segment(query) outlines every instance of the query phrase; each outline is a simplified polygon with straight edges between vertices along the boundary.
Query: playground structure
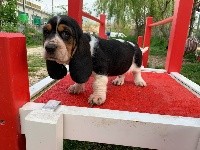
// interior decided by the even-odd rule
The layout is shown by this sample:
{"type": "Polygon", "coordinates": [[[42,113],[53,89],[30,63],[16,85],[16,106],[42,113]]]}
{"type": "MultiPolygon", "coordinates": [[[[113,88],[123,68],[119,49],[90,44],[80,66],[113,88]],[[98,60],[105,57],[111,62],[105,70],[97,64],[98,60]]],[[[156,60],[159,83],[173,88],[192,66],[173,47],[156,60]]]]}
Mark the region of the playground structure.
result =
{"type": "Polygon", "coordinates": [[[79,24],[81,28],[82,26],[82,17],[85,17],[97,22],[100,23],[99,30],[99,35],[100,37],[105,39],[107,38],[105,32],[105,24],[106,18],[105,14],[101,14],[100,17],[100,19],[98,19],[83,11],[82,12],[83,4],[83,0],[68,0],[68,15],[75,19],[79,24]]]}
{"type": "MultiPolygon", "coordinates": [[[[61,150],[63,147],[63,139],[67,139],[105,143],[129,146],[159,149],[174,150],[200,150],[200,118],[174,116],[133,112],[92,108],[85,108],[73,106],[63,106],[65,105],[56,106],[56,110],[46,109],[42,106],[48,106],[43,103],[38,103],[30,102],[30,98],[52,81],[49,77],[31,87],[29,93],[28,79],[28,75],[25,38],[22,34],[16,33],[0,33],[0,65],[1,63],[0,86],[0,149],[5,150],[61,150]]],[[[184,44],[186,39],[193,2],[193,0],[176,0],[174,14],[173,16],[157,23],[153,23],[153,17],[148,17],[146,21],[146,26],[144,38],[144,45],[142,36],[138,38],[138,44],[142,47],[150,46],[151,27],[173,21],[171,30],[166,63],[165,70],[159,69],[143,69],[150,72],[152,71],[162,73],[167,72],[173,77],[181,82],[197,95],[200,95],[200,87],[186,78],[179,74],[181,66],[184,49],[184,44]],[[180,20],[184,17],[184,22],[180,20]]],[[[100,25],[99,35],[105,39],[105,15],[101,15],[100,21],[86,13],[82,12],[82,0],[69,0],[68,4],[69,15],[77,20],[80,25],[82,24],[82,16],[98,21],[100,25]]],[[[144,55],[143,65],[147,67],[148,53],[144,55]]]]}

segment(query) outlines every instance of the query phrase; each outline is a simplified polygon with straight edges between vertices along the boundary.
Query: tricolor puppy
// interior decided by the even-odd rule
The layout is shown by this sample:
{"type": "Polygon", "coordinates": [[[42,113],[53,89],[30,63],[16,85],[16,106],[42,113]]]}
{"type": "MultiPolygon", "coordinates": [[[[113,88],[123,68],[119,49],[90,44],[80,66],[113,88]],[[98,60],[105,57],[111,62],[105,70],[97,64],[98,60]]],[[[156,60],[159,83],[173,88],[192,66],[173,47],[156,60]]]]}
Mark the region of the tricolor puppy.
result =
{"type": "Polygon", "coordinates": [[[78,94],[84,91],[84,85],[92,74],[94,75],[93,92],[89,97],[88,101],[91,105],[95,104],[99,105],[105,102],[106,98],[107,86],[108,80],[108,76],[117,76],[115,80],[111,81],[115,85],[124,85],[125,72],[130,71],[134,74],[134,81],[135,85],[140,86],[147,86],[141,75],[142,53],[149,48],[145,48],[142,52],[138,46],[130,42],[126,42],[122,40],[107,40],[84,33],[76,21],[68,16],[55,16],[49,20],[47,24],[43,27],[44,43],[44,57],[46,60],[47,70],[51,78],[56,79],[60,79],[64,77],[67,73],[66,64],[70,65],[69,66],[70,75],[75,84],[70,86],[68,90],[73,94],[78,94]]]}

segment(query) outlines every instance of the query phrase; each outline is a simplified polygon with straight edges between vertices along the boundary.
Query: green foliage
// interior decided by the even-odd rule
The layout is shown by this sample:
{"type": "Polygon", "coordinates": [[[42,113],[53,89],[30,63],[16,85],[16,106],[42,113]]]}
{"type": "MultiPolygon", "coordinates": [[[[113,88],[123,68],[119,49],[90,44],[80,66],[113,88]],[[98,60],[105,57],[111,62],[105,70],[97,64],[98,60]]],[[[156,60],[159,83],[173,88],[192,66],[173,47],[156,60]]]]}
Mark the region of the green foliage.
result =
{"type": "Polygon", "coordinates": [[[2,23],[4,24],[0,25],[0,31],[9,32],[18,32],[18,26],[13,23],[8,23],[6,24],[2,23]]]}
{"type": "MultiPolygon", "coordinates": [[[[20,25],[19,19],[16,12],[17,12],[17,0],[0,0],[0,31],[7,32],[18,32],[18,27],[19,29],[20,25]]],[[[39,32],[33,27],[32,27],[29,25],[24,24],[25,29],[24,29],[23,33],[25,34],[28,47],[29,46],[38,45],[42,45],[42,36],[41,32],[39,32]]]]}
{"type": "MultiPolygon", "coordinates": [[[[194,74],[194,79],[196,75],[198,78],[198,83],[200,83],[200,62],[198,62],[196,57],[194,53],[188,53],[190,54],[186,54],[184,57],[184,59],[181,72],[184,72],[182,73],[187,75],[185,76],[192,77],[194,74]]],[[[195,80],[197,80],[196,78],[195,80]]]]}
{"type": "Polygon", "coordinates": [[[189,53],[184,56],[184,61],[187,63],[196,63],[197,62],[196,57],[194,53],[189,53]]]}
{"type": "MultiPolygon", "coordinates": [[[[174,0],[122,0],[118,0],[114,1],[106,0],[96,0],[95,6],[98,13],[98,14],[103,13],[107,13],[108,15],[108,20],[113,20],[114,18],[114,28],[118,31],[123,32],[124,28],[125,28],[129,27],[129,31],[133,31],[134,28],[135,34],[136,36],[141,35],[143,35],[146,18],[148,16],[153,16],[154,21],[158,21],[168,17],[172,16],[174,4],[174,0]]],[[[169,35],[167,34],[169,26],[163,26],[159,28],[161,33],[163,33],[160,35],[166,37],[169,35]]]]}
{"type": "Polygon", "coordinates": [[[167,51],[166,46],[168,45],[167,41],[168,42],[165,38],[156,37],[152,37],[151,39],[150,54],[150,55],[157,56],[166,56],[167,51]]]}
{"type": "Polygon", "coordinates": [[[137,37],[135,36],[128,35],[127,37],[123,38],[125,41],[129,41],[135,43],[137,43],[137,37]]]}
{"type": "Polygon", "coordinates": [[[198,30],[195,34],[196,38],[200,41],[200,32],[198,30]]]}
{"type": "Polygon", "coordinates": [[[200,62],[195,62],[193,63],[187,63],[183,64],[181,71],[181,74],[191,80],[199,85],[200,85],[200,62]]]}
{"type": "Polygon", "coordinates": [[[46,65],[45,61],[40,55],[40,57],[36,55],[28,55],[28,57],[29,67],[34,68],[32,67],[37,67],[35,68],[40,67],[45,67],[46,65]]]}
{"type": "Polygon", "coordinates": [[[0,31],[11,32],[16,32],[17,30],[17,24],[18,20],[16,12],[17,8],[17,0],[0,0],[0,31]]]}
{"type": "Polygon", "coordinates": [[[28,55],[28,68],[29,76],[35,76],[35,73],[43,68],[47,67],[46,66],[45,60],[40,56],[36,55],[28,55]]]}
{"type": "Polygon", "coordinates": [[[26,37],[26,40],[27,46],[36,46],[44,44],[42,43],[43,39],[42,32],[36,31],[38,30],[34,27],[29,25],[25,25],[25,29],[24,29],[23,33],[26,37]]]}

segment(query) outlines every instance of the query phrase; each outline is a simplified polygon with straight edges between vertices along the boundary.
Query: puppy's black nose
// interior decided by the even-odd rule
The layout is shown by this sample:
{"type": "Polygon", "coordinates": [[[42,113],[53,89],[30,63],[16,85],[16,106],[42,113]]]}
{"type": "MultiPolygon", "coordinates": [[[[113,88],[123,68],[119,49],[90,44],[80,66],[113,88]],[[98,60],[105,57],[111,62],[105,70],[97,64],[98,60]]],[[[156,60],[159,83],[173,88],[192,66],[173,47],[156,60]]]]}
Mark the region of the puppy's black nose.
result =
{"type": "Polygon", "coordinates": [[[49,44],[45,46],[45,48],[48,53],[52,53],[56,50],[57,46],[54,44],[49,44]]]}

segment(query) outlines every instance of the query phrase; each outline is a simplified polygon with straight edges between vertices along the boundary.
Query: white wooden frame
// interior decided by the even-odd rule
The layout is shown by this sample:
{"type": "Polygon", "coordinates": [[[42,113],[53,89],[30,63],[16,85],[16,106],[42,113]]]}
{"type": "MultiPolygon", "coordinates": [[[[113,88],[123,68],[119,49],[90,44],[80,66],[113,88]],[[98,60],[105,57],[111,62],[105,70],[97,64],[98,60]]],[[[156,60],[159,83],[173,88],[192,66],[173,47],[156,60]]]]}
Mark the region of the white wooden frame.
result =
{"type": "Polygon", "coordinates": [[[200,99],[200,86],[190,80],[182,75],[176,72],[173,72],[169,75],[173,76],[171,77],[177,80],[177,81],[189,90],[194,94],[198,96],[200,99]]]}
{"type": "MultiPolygon", "coordinates": [[[[46,149],[51,150],[61,150],[63,146],[63,139],[69,139],[74,140],[95,142],[128,146],[147,148],[163,150],[200,150],[200,118],[196,118],[176,116],[163,115],[143,113],[113,110],[81,107],[69,106],[59,106],[55,111],[43,110],[42,107],[46,104],[40,103],[29,102],[20,109],[20,113],[22,133],[26,135],[27,150],[42,150],[46,149]]],[[[152,71],[161,73],[166,72],[163,70],[154,70],[152,71]]],[[[173,73],[170,75],[177,79],[173,73]]],[[[192,87],[194,92],[197,87],[192,87]]],[[[182,78],[178,78],[178,80],[182,80],[182,78]]],[[[146,71],[150,71],[147,68],[146,71]]],[[[177,76],[180,76],[176,73],[177,76]]],[[[187,85],[187,83],[183,82],[187,85]]]]}
{"type": "Polygon", "coordinates": [[[200,118],[196,118],[173,116],[153,114],[142,113],[122,111],[103,109],[68,106],[61,106],[54,112],[41,109],[44,104],[40,103],[29,102],[20,109],[22,132],[26,136],[27,150],[42,150],[46,149],[51,150],[61,150],[63,145],[62,146],[63,139],[67,139],[83,141],[87,141],[103,143],[137,147],[149,148],[163,150],[200,150],[200,118]]]}
{"type": "Polygon", "coordinates": [[[51,78],[49,76],[43,79],[39,82],[35,84],[29,88],[30,96],[32,98],[38,94],[40,92],[46,88],[47,86],[52,84],[55,80],[51,78]]]}

